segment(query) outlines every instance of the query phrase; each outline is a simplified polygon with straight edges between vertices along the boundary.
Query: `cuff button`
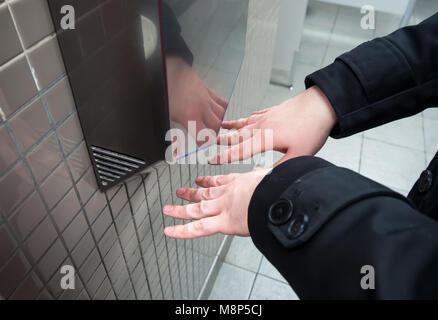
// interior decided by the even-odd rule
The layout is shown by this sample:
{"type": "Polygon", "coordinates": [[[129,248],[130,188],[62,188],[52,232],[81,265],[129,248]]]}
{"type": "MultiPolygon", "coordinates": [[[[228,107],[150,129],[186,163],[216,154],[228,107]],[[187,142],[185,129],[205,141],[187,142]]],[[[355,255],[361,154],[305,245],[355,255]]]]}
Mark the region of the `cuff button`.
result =
{"type": "Polygon", "coordinates": [[[282,200],[277,201],[271,205],[268,216],[269,218],[270,223],[274,225],[282,225],[289,221],[292,216],[293,210],[293,205],[291,201],[282,199],[282,200]]]}
{"type": "Polygon", "coordinates": [[[292,220],[287,229],[287,236],[292,239],[295,239],[299,237],[303,234],[306,229],[308,222],[308,217],[307,215],[299,214],[292,220]]]}

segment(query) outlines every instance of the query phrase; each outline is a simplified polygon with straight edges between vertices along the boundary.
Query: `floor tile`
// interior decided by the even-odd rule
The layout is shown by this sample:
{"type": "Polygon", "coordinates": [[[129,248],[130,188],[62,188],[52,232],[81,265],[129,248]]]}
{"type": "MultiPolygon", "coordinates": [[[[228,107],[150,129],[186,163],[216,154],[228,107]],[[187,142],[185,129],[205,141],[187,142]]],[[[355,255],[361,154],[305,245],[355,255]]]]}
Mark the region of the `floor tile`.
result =
{"type": "Polygon", "coordinates": [[[256,279],[254,285],[253,289],[251,293],[250,300],[298,300],[298,297],[289,285],[279,281],[275,280],[269,278],[259,274],[256,279]]]}
{"type": "Polygon", "coordinates": [[[270,278],[286,283],[288,283],[287,282],[274,266],[265,258],[263,258],[262,261],[260,268],[259,273],[270,278]]]}
{"type": "Polygon", "coordinates": [[[347,168],[355,171],[359,170],[360,157],[361,153],[362,139],[361,134],[341,139],[335,139],[329,138],[325,145],[316,155],[338,166],[347,168]]]}
{"type": "Polygon", "coordinates": [[[424,151],[424,143],[422,118],[420,114],[415,116],[392,122],[372,129],[364,132],[365,137],[374,139],[389,143],[424,151]]]}
{"type": "Polygon", "coordinates": [[[225,262],[245,269],[250,271],[257,272],[262,258],[262,255],[253,243],[250,237],[237,237],[237,236],[233,238],[231,245],[225,258],[225,262]]]}
{"type": "Polygon", "coordinates": [[[424,168],[425,164],[425,153],[411,149],[391,145],[386,143],[365,138],[364,142],[360,173],[374,180],[390,187],[398,188],[402,190],[410,190],[424,168]]]}
{"type": "Polygon", "coordinates": [[[424,118],[432,119],[434,120],[438,120],[438,107],[433,107],[435,108],[431,108],[427,109],[423,112],[424,118]]]}
{"type": "Polygon", "coordinates": [[[424,118],[425,142],[426,150],[427,153],[433,153],[437,151],[438,151],[438,120],[428,119],[430,118],[424,118]]]}
{"type": "Polygon", "coordinates": [[[253,282],[255,277],[255,273],[224,263],[220,269],[213,287],[208,300],[246,300],[250,293],[253,282]]]}

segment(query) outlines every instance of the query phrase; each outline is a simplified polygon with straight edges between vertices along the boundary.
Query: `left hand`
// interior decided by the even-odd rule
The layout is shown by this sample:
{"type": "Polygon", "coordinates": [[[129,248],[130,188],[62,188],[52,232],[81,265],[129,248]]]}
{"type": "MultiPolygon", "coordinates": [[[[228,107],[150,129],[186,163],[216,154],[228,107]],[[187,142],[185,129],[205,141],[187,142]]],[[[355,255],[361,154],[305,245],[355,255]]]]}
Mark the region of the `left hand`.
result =
{"type": "Polygon", "coordinates": [[[248,221],[248,207],[252,196],[257,186],[260,182],[271,169],[257,169],[249,173],[239,174],[233,174],[210,177],[197,177],[196,182],[201,188],[197,189],[183,188],[177,190],[177,197],[194,203],[183,206],[165,206],[163,209],[164,214],[179,219],[195,220],[196,221],[183,225],[173,226],[165,228],[164,232],[168,237],[177,238],[197,238],[212,235],[218,233],[241,236],[249,236],[248,221]]]}

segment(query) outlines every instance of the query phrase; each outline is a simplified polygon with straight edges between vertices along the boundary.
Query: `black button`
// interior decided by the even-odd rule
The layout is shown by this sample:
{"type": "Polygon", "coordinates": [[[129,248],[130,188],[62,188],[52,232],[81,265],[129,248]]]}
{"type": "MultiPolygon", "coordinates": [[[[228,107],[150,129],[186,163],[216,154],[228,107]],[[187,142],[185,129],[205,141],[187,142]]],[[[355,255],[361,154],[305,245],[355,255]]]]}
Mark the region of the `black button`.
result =
{"type": "Polygon", "coordinates": [[[270,222],[275,225],[281,225],[286,223],[291,218],[293,210],[293,205],[291,201],[282,199],[272,204],[269,210],[269,216],[268,214],[269,220],[270,222]]]}
{"type": "Polygon", "coordinates": [[[417,183],[417,187],[419,192],[422,193],[428,192],[431,188],[433,180],[433,175],[431,171],[430,170],[427,170],[423,171],[417,183]]]}
{"type": "Polygon", "coordinates": [[[292,220],[288,227],[287,232],[287,236],[290,238],[297,238],[303,234],[307,226],[308,222],[308,218],[306,215],[300,214],[299,214],[292,220]]]}

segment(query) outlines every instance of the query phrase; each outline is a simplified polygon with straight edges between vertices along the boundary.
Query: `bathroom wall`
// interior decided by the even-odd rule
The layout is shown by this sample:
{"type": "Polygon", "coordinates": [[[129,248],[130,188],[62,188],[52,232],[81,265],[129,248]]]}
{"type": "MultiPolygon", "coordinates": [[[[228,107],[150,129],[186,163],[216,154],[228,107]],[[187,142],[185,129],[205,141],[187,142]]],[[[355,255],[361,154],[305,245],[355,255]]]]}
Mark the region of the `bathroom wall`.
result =
{"type": "MultiPolygon", "coordinates": [[[[224,238],[220,235],[194,240],[177,240],[166,238],[163,233],[163,226],[174,224],[174,220],[161,214],[162,205],[178,202],[174,194],[178,187],[192,185],[196,176],[247,170],[248,166],[235,166],[173,165],[159,164],[142,176],[137,177],[105,193],[98,191],[79,124],[75,106],[45,0],[0,0],[0,299],[197,299],[224,238]],[[76,269],[75,290],[62,290],[60,286],[62,265],[71,265],[76,269]]],[[[247,113],[248,105],[258,108],[265,95],[269,80],[278,11],[277,1],[251,1],[247,40],[247,55],[227,117],[233,118],[247,113]]]]}

